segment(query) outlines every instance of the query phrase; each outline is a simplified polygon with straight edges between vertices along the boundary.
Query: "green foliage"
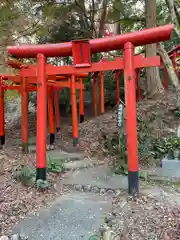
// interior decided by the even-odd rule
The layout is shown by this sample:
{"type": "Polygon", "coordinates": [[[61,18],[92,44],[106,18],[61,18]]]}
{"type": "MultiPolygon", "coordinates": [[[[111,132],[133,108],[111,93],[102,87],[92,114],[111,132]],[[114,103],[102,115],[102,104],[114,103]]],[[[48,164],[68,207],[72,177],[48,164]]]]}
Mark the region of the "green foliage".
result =
{"type": "Polygon", "coordinates": [[[176,109],[175,112],[176,116],[180,118],[180,109],[176,109]]]}
{"type": "Polygon", "coordinates": [[[104,145],[105,149],[106,149],[111,152],[117,153],[118,151],[118,145],[117,143],[119,142],[119,138],[117,134],[110,136],[104,136],[105,138],[104,145]]]}
{"type": "Polygon", "coordinates": [[[62,89],[59,93],[59,101],[60,103],[65,105],[66,106],[70,105],[69,104],[70,94],[69,93],[69,89],[62,89]]]}
{"type": "MultiPolygon", "coordinates": [[[[124,175],[128,175],[128,165],[126,164],[121,164],[119,165],[115,168],[114,174],[115,172],[115,174],[124,175]]],[[[139,170],[139,178],[146,181],[148,178],[148,173],[145,171],[139,170]]]]}
{"type": "Polygon", "coordinates": [[[121,165],[117,164],[119,165],[115,168],[115,172],[114,170],[115,174],[129,175],[128,174],[128,165],[126,164],[122,164],[124,163],[120,164],[121,165]]]}
{"type": "MultiPolygon", "coordinates": [[[[105,105],[114,106],[116,105],[116,87],[115,74],[109,71],[105,72],[104,82],[105,94],[105,105]]],[[[122,74],[120,77],[120,97],[123,102],[124,100],[124,77],[122,74]]]]}
{"type": "MultiPolygon", "coordinates": [[[[105,149],[114,154],[118,154],[119,161],[122,163],[122,162],[127,163],[127,158],[126,139],[126,135],[125,133],[121,135],[120,140],[117,133],[116,133],[111,136],[106,136],[105,142],[104,143],[105,149]]],[[[138,143],[138,149],[140,158],[147,158],[151,155],[153,155],[153,154],[152,150],[151,152],[152,146],[147,140],[147,130],[146,132],[147,126],[145,122],[144,122],[142,118],[138,118],[137,121],[138,143]]]]}
{"type": "Polygon", "coordinates": [[[154,152],[155,150],[156,157],[158,157],[162,155],[166,154],[170,152],[173,152],[175,150],[180,150],[180,138],[176,136],[167,136],[169,137],[164,137],[160,139],[157,139],[155,142],[154,140],[153,147],[154,152]]]}
{"type": "MultiPolygon", "coordinates": [[[[180,150],[180,138],[176,136],[171,136],[159,138],[154,140],[154,139],[149,137],[148,134],[148,127],[146,123],[144,122],[142,118],[138,117],[137,122],[138,144],[139,159],[143,161],[144,162],[148,162],[152,160],[152,161],[160,158],[166,154],[172,153],[176,150],[180,150]]],[[[107,152],[116,156],[116,163],[114,166],[115,170],[115,173],[120,174],[127,174],[127,157],[126,138],[126,134],[122,134],[119,139],[119,137],[118,133],[115,133],[110,136],[105,136],[104,139],[104,146],[107,152]]],[[[146,173],[141,173],[140,177],[145,179],[147,178],[146,173]]]]}
{"type": "Polygon", "coordinates": [[[49,188],[50,186],[49,182],[47,180],[43,180],[39,179],[36,181],[36,185],[37,189],[41,190],[45,190],[49,188]]]}
{"type": "Polygon", "coordinates": [[[62,163],[58,164],[53,162],[49,162],[51,163],[48,163],[48,168],[47,169],[49,172],[58,173],[64,172],[65,168],[64,169],[64,164],[62,163]]]}
{"type": "Polygon", "coordinates": [[[40,179],[36,181],[35,180],[36,175],[35,174],[35,170],[28,166],[23,166],[23,165],[19,167],[16,171],[14,176],[16,180],[22,183],[23,185],[28,186],[32,186],[34,185],[39,189],[43,190],[49,188],[49,183],[47,181],[41,180],[40,179]]]}
{"type": "MultiPolygon", "coordinates": [[[[21,166],[17,168],[14,174],[14,178],[19,182],[26,186],[32,186],[35,184],[38,189],[44,189],[49,188],[49,184],[47,181],[39,180],[35,181],[36,176],[35,169],[34,169],[29,166],[27,166],[21,165],[21,166]]],[[[63,163],[56,163],[49,159],[48,162],[47,166],[47,170],[48,172],[59,173],[64,172],[65,168],[63,163]]]]}
{"type": "Polygon", "coordinates": [[[59,173],[64,172],[65,168],[64,166],[64,162],[63,161],[57,162],[52,160],[50,156],[48,156],[47,170],[48,172],[59,173]]]}
{"type": "Polygon", "coordinates": [[[95,234],[91,236],[88,240],[100,240],[100,239],[97,234],[95,234]]]}
{"type": "Polygon", "coordinates": [[[28,166],[21,165],[21,166],[16,169],[14,176],[15,179],[20,182],[24,185],[26,186],[29,185],[33,185],[35,180],[35,171],[31,168],[28,166]]]}

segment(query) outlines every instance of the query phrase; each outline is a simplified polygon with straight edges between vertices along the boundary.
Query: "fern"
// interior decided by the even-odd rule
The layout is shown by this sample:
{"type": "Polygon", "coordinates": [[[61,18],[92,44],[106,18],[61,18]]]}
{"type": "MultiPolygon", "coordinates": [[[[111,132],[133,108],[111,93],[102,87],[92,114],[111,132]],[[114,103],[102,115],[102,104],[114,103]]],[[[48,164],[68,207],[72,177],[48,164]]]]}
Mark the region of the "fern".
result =
{"type": "Polygon", "coordinates": [[[40,179],[36,181],[36,187],[41,190],[43,190],[48,189],[50,185],[47,180],[42,180],[40,179]]]}
{"type": "Polygon", "coordinates": [[[24,185],[32,185],[34,183],[35,177],[35,171],[31,168],[28,166],[24,166],[22,165],[17,169],[16,170],[14,177],[16,180],[20,182],[24,185]]]}

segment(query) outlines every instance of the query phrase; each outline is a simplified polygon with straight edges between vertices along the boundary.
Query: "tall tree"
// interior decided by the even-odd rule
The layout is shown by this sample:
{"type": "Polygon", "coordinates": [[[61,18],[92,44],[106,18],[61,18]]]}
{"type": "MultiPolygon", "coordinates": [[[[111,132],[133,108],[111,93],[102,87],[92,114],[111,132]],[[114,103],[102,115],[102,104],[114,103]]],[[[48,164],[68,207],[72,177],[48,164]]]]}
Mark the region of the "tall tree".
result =
{"type": "Polygon", "coordinates": [[[174,0],[166,0],[166,3],[168,7],[171,20],[171,22],[174,26],[174,29],[177,35],[180,36],[180,31],[179,27],[180,25],[179,23],[180,19],[179,12],[177,8],[178,8],[178,0],[177,2],[174,0]]]}
{"type": "MultiPolygon", "coordinates": [[[[176,108],[180,109],[180,87],[179,80],[174,70],[174,68],[171,60],[168,55],[166,50],[164,49],[162,45],[159,44],[158,50],[158,54],[160,55],[163,62],[167,69],[169,77],[172,83],[176,90],[177,98],[176,108]]],[[[168,8],[169,10],[170,20],[174,27],[174,31],[178,37],[179,38],[180,38],[180,34],[179,27],[180,29],[179,20],[179,13],[177,9],[177,6],[178,2],[173,0],[165,0],[168,8]]]]}
{"type": "MultiPolygon", "coordinates": [[[[160,78],[159,73],[159,69],[156,67],[146,68],[146,73],[147,91],[148,94],[151,98],[154,94],[158,93],[163,92],[163,87],[160,78]]],[[[147,28],[151,28],[156,26],[156,0],[145,0],[145,4],[146,22],[146,26],[147,28]]],[[[156,56],[157,51],[157,47],[156,44],[151,44],[146,46],[146,57],[151,57],[156,56]]]]}

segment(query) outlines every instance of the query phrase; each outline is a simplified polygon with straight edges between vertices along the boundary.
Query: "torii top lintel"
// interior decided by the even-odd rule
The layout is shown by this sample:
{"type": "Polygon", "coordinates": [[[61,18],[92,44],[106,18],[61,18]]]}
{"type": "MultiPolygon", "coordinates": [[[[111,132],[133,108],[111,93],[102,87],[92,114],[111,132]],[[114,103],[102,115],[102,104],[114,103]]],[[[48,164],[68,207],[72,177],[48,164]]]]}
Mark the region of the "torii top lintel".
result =
{"type": "MultiPolygon", "coordinates": [[[[167,25],[153,28],[145,29],[140,31],[124,34],[103,38],[93,39],[89,40],[90,48],[92,53],[103,52],[107,52],[113,50],[119,50],[123,48],[126,42],[131,42],[134,46],[138,46],[150,44],[168,40],[171,35],[173,27],[170,23],[167,25]]],[[[8,53],[19,58],[36,58],[38,53],[44,54],[47,57],[55,57],[72,56],[72,42],[65,42],[67,43],[47,44],[32,45],[10,46],[8,48],[8,53]]]]}

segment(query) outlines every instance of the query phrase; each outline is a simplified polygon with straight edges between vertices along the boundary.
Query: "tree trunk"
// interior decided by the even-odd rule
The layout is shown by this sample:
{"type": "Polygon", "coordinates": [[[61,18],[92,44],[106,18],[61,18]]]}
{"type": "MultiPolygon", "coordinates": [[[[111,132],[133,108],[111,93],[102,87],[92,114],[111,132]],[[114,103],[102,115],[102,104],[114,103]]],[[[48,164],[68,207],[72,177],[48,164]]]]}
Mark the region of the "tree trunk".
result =
{"type": "Polygon", "coordinates": [[[171,23],[173,24],[174,28],[174,30],[179,37],[180,35],[179,24],[176,13],[175,8],[175,4],[174,0],[166,0],[166,3],[169,9],[170,19],[171,17],[171,23]]]}
{"type": "Polygon", "coordinates": [[[179,110],[180,108],[180,86],[178,78],[174,70],[174,68],[172,62],[167,53],[165,49],[159,45],[158,49],[157,50],[158,54],[160,55],[165,67],[166,67],[169,77],[173,86],[175,87],[176,91],[177,99],[176,106],[179,110]]]}
{"type": "MultiPolygon", "coordinates": [[[[102,8],[101,12],[102,11],[100,16],[99,31],[98,37],[102,37],[104,34],[105,27],[106,21],[107,10],[107,6],[108,0],[103,0],[102,4],[102,8]]],[[[100,115],[100,111],[101,113],[100,108],[100,74],[98,75],[97,84],[97,107],[98,115],[100,115]]],[[[100,59],[97,54],[97,60],[99,61],[100,59]]]]}
{"type": "MultiPolygon", "coordinates": [[[[172,83],[176,90],[177,97],[176,102],[177,100],[176,105],[177,109],[180,109],[180,86],[178,78],[174,70],[174,68],[172,62],[167,53],[163,47],[159,46],[158,51],[158,52],[161,57],[163,61],[165,66],[166,66],[169,76],[170,79],[172,83]]],[[[180,28],[179,21],[179,15],[176,9],[175,2],[174,0],[166,0],[166,3],[168,7],[171,21],[172,25],[173,23],[174,29],[174,30],[178,36],[179,37],[180,37],[180,33],[179,26],[180,28]]]]}
{"type": "MultiPolygon", "coordinates": [[[[163,92],[164,89],[163,88],[160,78],[159,73],[159,69],[156,67],[146,68],[146,73],[147,91],[148,95],[151,97],[157,93],[163,92]]],[[[146,21],[146,27],[148,28],[155,27],[156,25],[156,0],[146,0],[145,3],[146,21]]],[[[151,44],[146,46],[146,57],[151,57],[156,56],[157,49],[156,44],[151,44]]]]}

